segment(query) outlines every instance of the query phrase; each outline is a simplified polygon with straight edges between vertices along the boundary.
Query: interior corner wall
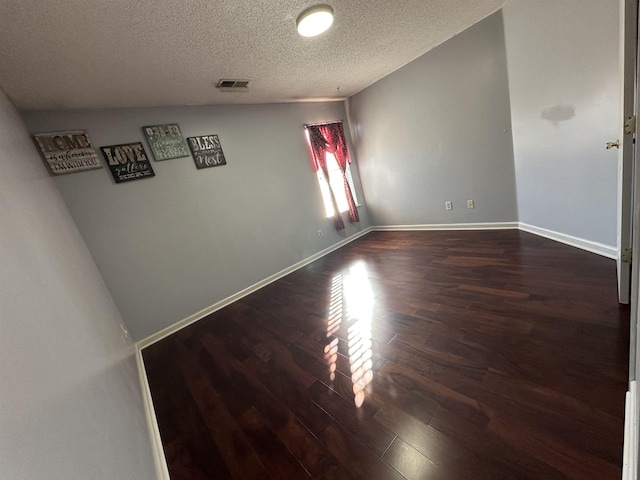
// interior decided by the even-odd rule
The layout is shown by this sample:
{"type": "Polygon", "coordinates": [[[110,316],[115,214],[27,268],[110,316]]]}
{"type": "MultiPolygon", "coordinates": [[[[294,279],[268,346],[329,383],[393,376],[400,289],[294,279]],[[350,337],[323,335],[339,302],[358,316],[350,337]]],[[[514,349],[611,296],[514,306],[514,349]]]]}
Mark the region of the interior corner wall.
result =
{"type": "Polygon", "coordinates": [[[519,218],[520,222],[536,227],[615,247],[616,241],[617,169],[618,161],[617,150],[605,151],[605,143],[620,138],[620,121],[619,24],[619,0],[588,2],[580,0],[534,0],[512,0],[503,9],[509,80],[519,218]]]}
{"type": "MultiPolygon", "coordinates": [[[[142,141],[148,155],[152,155],[143,137],[141,126],[178,123],[184,137],[218,134],[227,165],[197,170],[192,156],[152,163],[155,177],[115,185],[108,168],[58,176],[54,179],[133,337],[140,340],[192,315],[367,228],[369,224],[365,205],[359,208],[361,222],[353,225],[346,219],[347,229],[337,233],[331,219],[326,219],[318,183],[312,167],[303,127],[304,123],[346,119],[343,102],[112,109],[108,110],[22,112],[28,130],[32,133],[85,129],[95,147],[142,141]]],[[[359,199],[363,197],[354,162],[353,174],[359,199]]]]}
{"type": "Polygon", "coordinates": [[[121,318],[85,245],[60,195],[41,160],[18,114],[4,94],[0,93],[0,477],[8,479],[154,479],[155,472],[131,339],[127,336],[121,318]]]}
{"type": "Polygon", "coordinates": [[[499,11],[485,19],[352,97],[349,101],[349,115],[359,168],[371,221],[375,225],[399,225],[510,222],[517,221],[517,211],[507,72],[502,17],[499,11]],[[445,201],[452,201],[453,210],[445,211],[445,201]],[[474,200],[475,208],[468,210],[466,200],[474,200]]]}

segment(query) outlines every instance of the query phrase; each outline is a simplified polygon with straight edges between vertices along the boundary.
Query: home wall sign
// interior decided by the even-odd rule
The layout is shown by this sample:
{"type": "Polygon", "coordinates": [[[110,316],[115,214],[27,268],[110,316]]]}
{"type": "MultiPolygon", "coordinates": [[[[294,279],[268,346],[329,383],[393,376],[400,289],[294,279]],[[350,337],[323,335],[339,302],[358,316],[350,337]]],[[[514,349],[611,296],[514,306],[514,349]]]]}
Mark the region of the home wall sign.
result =
{"type": "Polygon", "coordinates": [[[135,143],[100,147],[110,169],[116,183],[120,183],[155,176],[151,164],[142,144],[139,142],[135,143]]]}
{"type": "Polygon", "coordinates": [[[86,132],[82,130],[73,130],[75,131],[55,132],[51,133],[35,134],[34,138],[52,174],[57,175],[67,174],[87,170],[102,168],[98,155],[91,142],[86,132]]]}
{"type": "Polygon", "coordinates": [[[166,125],[146,126],[142,128],[156,161],[166,160],[176,158],[189,156],[189,151],[179,128],[178,124],[164,124],[166,125]]]}
{"type": "Polygon", "coordinates": [[[218,166],[227,164],[224,156],[218,135],[213,134],[204,136],[190,137],[187,138],[188,143],[193,155],[194,160],[197,168],[200,169],[218,166]]]}

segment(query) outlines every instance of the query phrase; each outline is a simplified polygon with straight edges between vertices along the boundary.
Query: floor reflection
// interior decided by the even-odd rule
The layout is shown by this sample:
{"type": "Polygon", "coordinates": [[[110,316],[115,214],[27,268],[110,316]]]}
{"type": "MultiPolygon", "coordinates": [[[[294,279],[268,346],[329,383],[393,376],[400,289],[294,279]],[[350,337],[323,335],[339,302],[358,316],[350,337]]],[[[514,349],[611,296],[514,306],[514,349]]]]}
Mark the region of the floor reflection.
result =
{"type": "Polygon", "coordinates": [[[366,266],[363,262],[359,262],[341,274],[337,275],[333,278],[327,330],[327,338],[333,338],[326,346],[324,350],[326,359],[330,370],[330,380],[334,382],[336,373],[336,364],[339,348],[339,339],[335,336],[343,325],[346,326],[347,344],[347,352],[340,352],[348,357],[353,388],[354,402],[357,407],[361,407],[364,401],[367,387],[371,382],[373,377],[372,348],[372,314],[374,302],[373,295],[367,272],[366,266]]]}
{"type": "Polygon", "coordinates": [[[335,380],[336,364],[338,356],[338,345],[339,341],[338,337],[334,337],[340,328],[342,323],[343,313],[343,288],[342,275],[339,274],[333,278],[332,283],[331,296],[328,321],[327,326],[327,338],[332,338],[331,342],[325,346],[324,351],[326,361],[329,366],[331,383],[335,380]]]}

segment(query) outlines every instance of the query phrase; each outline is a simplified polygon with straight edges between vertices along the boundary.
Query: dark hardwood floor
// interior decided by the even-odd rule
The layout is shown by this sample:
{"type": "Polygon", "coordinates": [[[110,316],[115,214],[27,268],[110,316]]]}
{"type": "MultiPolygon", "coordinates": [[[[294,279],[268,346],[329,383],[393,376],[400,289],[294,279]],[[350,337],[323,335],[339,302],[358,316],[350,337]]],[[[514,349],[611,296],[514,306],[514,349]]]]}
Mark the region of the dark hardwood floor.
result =
{"type": "Polygon", "coordinates": [[[619,479],[621,475],[624,399],[627,383],[629,309],[617,305],[615,261],[522,232],[510,230],[476,232],[373,232],[145,349],[143,354],[171,478],[176,479],[536,479],[619,479]]]}

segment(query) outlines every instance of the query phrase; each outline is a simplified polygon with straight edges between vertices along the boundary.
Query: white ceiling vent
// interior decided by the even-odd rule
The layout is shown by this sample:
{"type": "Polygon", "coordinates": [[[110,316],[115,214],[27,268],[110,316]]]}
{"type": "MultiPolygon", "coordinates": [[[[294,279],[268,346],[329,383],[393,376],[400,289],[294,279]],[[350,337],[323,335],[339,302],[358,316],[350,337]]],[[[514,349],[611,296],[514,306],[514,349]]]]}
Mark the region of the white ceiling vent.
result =
{"type": "Polygon", "coordinates": [[[229,79],[220,79],[216,86],[220,91],[225,92],[244,92],[248,91],[249,80],[229,79]]]}

